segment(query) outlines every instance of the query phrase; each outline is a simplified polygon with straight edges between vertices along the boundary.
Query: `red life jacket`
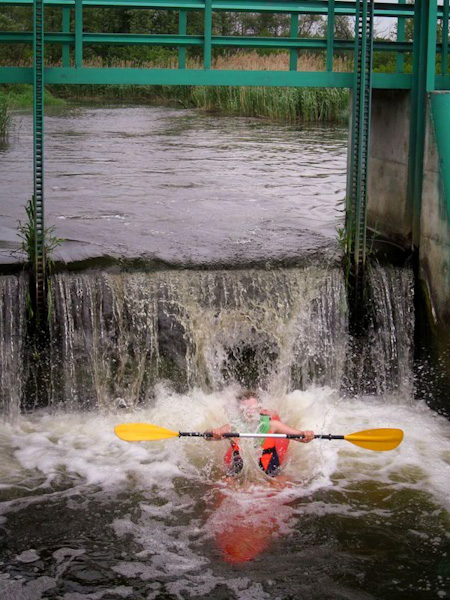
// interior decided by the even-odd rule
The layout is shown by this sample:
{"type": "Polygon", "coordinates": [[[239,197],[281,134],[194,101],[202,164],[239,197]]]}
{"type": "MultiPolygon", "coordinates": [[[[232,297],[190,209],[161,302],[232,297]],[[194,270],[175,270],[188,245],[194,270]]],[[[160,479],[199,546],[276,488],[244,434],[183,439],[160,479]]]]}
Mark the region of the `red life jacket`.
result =
{"type": "MultiPolygon", "coordinates": [[[[285,461],[289,444],[289,439],[266,438],[263,443],[261,455],[259,461],[259,465],[263,471],[270,476],[274,476],[278,474],[283,463],[285,461]]],[[[230,440],[231,445],[224,458],[225,463],[230,469],[230,474],[236,474],[242,470],[243,463],[240,454],[240,450],[239,446],[235,440],[230,440]]],[[[271,414],[271,419],[279,420],[278,414],[271,414]]],[[[272,433],[270,428],[268,433],[272,433]]]]}

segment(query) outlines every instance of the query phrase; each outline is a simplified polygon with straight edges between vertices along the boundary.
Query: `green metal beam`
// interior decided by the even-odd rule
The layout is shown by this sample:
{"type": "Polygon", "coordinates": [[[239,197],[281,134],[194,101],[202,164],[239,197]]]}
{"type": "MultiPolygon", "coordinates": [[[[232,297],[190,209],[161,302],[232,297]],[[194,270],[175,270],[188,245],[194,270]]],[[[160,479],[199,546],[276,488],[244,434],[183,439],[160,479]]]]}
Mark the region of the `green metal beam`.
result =
{"type": "Polygon", "coordinates": [[[448,55],[449,49],[448,44],[449,22],[449,12],[450,0],[443,0],[444,2],[443,10],[442,29],[442,38],[441,61],[441,71],[442,75],[446,75],[448,66],[448,55]]]}
{"type": "Polygon", "coordinates": [[[75,3],[75,68],[81,68],[83,63],[83,0],[76,0],[75,3]]]}
{"type": "MultiPolygon", "coordinates": [[[[71,9],[70,7],[62,7],[62,29],[63,33],[70,33],[70,29],[71,9]]],[[[62,53],[62,67],[70,67],[70,43],[65,43],[67,44],[63,44],[62,53]]]]}
{"type": "MultiPolygon", "coordinates": [[[[179,21],[178,28],[179,36],[186,36],[187,30],[187,11],[179,11],[179,21]]],[[[179,47],[178,52],[178,69],[186,69],[186,47],[179,47]]]]}
{"type": "MultiPolygon", "coordinates": [[[[211,70],[206,72],[195,69],[172,69],[96,68],[67,68],[54,67],[45,69],[45,79],[48,84],[93,84],[116,85],[120,84],[135,85],[193,85],[232,86],[311,87],[353,88],[353,73],[347,73],[268,71],[239,71],[211,70]]],[[[374,73],[372,87],[376,89],[412,89],[412,74],[392,74],[374,73]]],[[[33,69],[24,67],[0,67],[0,83],[33,83],[33,69]]],[[[440,75],[437,80],[440,85],[437,89],[450,89],[450,75],[443,79],[440,75]]]]}
{"type": "MultiPolygon", "coordinates": [[[[398,18],[397,25],[397,42],[405,42],[405,37],[406,25],[405,18],[401,17],[402,18],[398,18]]],[[[397,51],[396,62],[396,72],[403,73],[404,69],[404,54],[397,51]]],[[[405,4],[407,0],[399,0],[399,4],[405,4]]]]}
{"type": "Polygon", "coordinates": [[[326,66],[326,70],[329,72],[333,71],[334,42],[335,32],[335,0],[329,0],[329,4],[327,20],[327,43],[326,66]]]}
{"type": "Polygon", "coordinates": [[[435,87],[436,65],[436,53],[437,31],[437,0],[428,0],[428,27],[426,47],[426,59],[427,63],[426,72],[426,91],[428,92],[433,91],[435,87]]]}
{"type": "MultiPolygon", "coordinates": [[[[290,29],[290,37],[297,40],[299,31],[299,15],[295,13],[291,14],[290,29]]],[[[297,71],[298,55],[298,49],[290,50],[290,61],[289,65],[290,71],[297,71]]]]}
{"type": "Polygon", "coordinates": [[[211,68],[212,52],[212,0],[205,0],[204,19],[204,69],[207,70],[211,68]]]}

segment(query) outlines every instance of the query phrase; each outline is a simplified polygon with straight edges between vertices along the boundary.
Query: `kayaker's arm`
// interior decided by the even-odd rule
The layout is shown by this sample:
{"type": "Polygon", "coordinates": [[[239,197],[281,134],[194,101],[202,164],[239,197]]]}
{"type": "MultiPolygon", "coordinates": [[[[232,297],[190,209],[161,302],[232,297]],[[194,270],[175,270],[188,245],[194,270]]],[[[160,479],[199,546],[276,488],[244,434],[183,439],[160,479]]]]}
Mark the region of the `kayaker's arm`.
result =
{"type": "Polygon", "coordinates": [[[295,429],[286,425],[280,421],[272,419],[270,423],[271,431],[273,433],[278,433],[294,435],[302,435],[306,436],[302,439],[295,439],[295,441],[306,443],[311,442],[314,438],[314,431],[306,431],[295,429]]]}

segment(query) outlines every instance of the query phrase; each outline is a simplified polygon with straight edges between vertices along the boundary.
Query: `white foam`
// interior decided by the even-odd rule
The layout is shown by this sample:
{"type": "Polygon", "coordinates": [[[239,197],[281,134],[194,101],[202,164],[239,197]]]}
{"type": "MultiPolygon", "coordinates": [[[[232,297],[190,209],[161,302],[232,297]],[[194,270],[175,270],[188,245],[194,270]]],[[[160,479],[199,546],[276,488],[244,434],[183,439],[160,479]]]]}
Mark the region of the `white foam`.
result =
{"type": "MultiPolygon", "coordinates": [[[[227,447],[227,442],[208,443],[201,439],[175,439],[159,442],[126,443],[114,436],[113,427],[119,422],[150,422],[175,430],[206,430],[228,421],[227,410],[231,405],[235,392],[232,388],[212,394],[196,391],[180,396],[160,386],[154,405],[147,409],[120,411],[116,414],[84,413],[38,413],[20,418],[15,425],[0,425],[0,446],[3,486],[30,486],[30,479],[36,491],[64,480],[68,485],[96,486],[109,491],[120,490],[133,485],[146,490],[154,486],[159,490],[170,490],[175,479],[182,476],[190,480],[217,481],[220,476],[223,455],[227,447]]],[[[450,489],[450,424],[419,401],[380,398],[342,399],[336,391],[328,388],[312,388],[304,392],[297,391],[279,399],[267,399],[267,406],[277,410],[283,420],[294,427],[312,429],[318,433],[346,434],[361,430],[379,427],[401,427],[406,434],[403,443],[395,451],[378,453],[362,449],[344,441],[316,440],[309,444],[292,443],[285,473],[291,483],[289,489],[279,493],[305,495],[327,486],[345,487],[369,480],[389,485],[394,489],[410,488],[432,494],[437,502],[447,508],[450,489]]],[[[268,478],[256,467],[257,452],[251,441],[242,443],[244,457],[248,457],[244,478],[266,487],[268,478]]]]}

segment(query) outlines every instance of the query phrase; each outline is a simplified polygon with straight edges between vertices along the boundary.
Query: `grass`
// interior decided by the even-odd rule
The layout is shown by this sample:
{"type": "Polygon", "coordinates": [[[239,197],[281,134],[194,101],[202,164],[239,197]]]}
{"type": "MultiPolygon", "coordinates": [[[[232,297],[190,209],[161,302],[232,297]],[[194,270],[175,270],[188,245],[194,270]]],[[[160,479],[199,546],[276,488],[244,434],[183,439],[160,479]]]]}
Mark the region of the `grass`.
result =
{"type": "MultiPolygon", "coordinates": [[[[0,104],[4,102],[8,103],[9,109],[22,109],[31,108],[33,105],[33,87],[30,85],[24,85],[0,85],[0,104]]],[[[55,96],[46,88],[44,98],[44,106],[56,106],[65,104],[65,100],[62,99],[55,96]]]]}

